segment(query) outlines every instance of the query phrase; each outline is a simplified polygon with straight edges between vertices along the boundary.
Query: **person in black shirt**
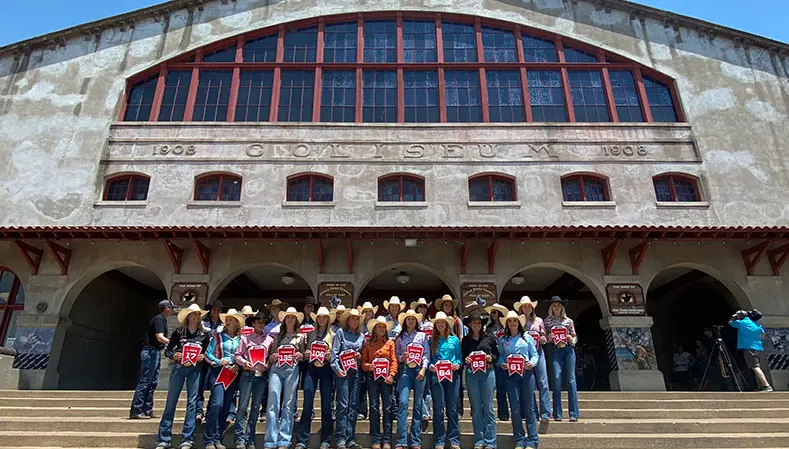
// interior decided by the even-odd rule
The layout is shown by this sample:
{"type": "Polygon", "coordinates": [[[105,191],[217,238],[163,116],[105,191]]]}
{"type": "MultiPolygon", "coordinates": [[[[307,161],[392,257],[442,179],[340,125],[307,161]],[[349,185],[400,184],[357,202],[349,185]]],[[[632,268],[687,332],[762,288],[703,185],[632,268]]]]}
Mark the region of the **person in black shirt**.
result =
{"type": "Polygon", "coordinates": [[[474,311],[466,319],[465,325],[469,327],[469,332],[463,339],[461,343],[461,350],[466,370],[466,381],[471,407],[474,441],[474,449],[492,449],[496,447],[496,418],[494,412],[493,400],[495,387],[494,362],[500,357],[496,337],[483,331],[483,317],[479,311],[474,311]],[[476,370],[472,366],[479,352],[484,356],[484,363],[477,361],[476,370]]]}
{"type": "Polygon", "coordinates": [[[158,305],[160,313],[153,317],[148,325],[140,355],[140,370],[130,410],[130,419],[150,419],[153,415],[153,403],[154,393],[158,384],[158,375],[160,367],[160,353],[164,346],[169,343],[166,317],[171,313],[173,306],[169,300],[162,300],[158,305]]]}
{"type": "Polygon", "coordinates": [[[173,332],[164,354],[175,363],[171,372],[165,409],[160,422],[156,449],[171,449],[172,429],[175,411],[180,394],[185,384],[187,389],[187,404],[182,433],[183,440],[179,447],[183,449],[191,449],[193,445],[193,437],[195,426],[197,396],[199,387],[201,365],[205,359],[204,355],[210,341],[210,334],[201,326],[201,320],[204,313],[196,303],[178,312],[178,320],[181,326],[173,332]],[[189,356],[194,345],[198,346],[194,360],[189,356]]]}

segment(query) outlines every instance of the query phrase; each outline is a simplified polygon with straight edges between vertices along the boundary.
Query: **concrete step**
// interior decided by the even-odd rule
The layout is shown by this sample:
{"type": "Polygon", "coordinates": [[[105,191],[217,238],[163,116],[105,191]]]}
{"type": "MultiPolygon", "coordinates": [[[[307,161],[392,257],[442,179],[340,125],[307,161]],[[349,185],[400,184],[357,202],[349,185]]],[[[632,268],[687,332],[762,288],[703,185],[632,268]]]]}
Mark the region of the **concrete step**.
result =
{"type": "MultiPolygon", "coordinates": [[[[672,435],[640,434],[601,434],[569,435],[546,435],[541,437],[540,448],[548,449],[647,449],[670,448],[674,449],[723,448],[789,448],[789,433],[771,433],[744,435],[718,435],[705,433],[672,435]]],[[[152,448],[157,437],[153,434],[98,432],[58,432],[37,430],[33,432],[9,431],[0,431],[0,447],[9,447],[18,448],[23,446],[38,447],[46,446],[72,448],[76,447],[93,448],[125,447],[132,448],[152,448]]],[[[498,436],[497,447],[508,448],[514,447],[514,442],[511,436],[498,436]]],[[[461,446],[466,447],[473,445],[472,435],[465,433],[461,435],[461,446]]],[[[357,441],[364,447],[369,447],[371,443],[368,435],[359,435],[357,441]]],[[[433,447],[433,440],[428,434],[423,440],[423,447],[433,447]]],[[[259,428],[256,443],[257,447],[263,447],[263,436],[259,428]]],[[[318,437],[313,435],[310,442],[310,448],[317,447],[318,437]]],[[[232,436],[227,435],[225,443],[231,443],[232,436]]],[[[180,437],[175,437],[174,442],[180,442],[180,437]]],[[[203,446],[198,443],[198,448],[203,446]]]]}

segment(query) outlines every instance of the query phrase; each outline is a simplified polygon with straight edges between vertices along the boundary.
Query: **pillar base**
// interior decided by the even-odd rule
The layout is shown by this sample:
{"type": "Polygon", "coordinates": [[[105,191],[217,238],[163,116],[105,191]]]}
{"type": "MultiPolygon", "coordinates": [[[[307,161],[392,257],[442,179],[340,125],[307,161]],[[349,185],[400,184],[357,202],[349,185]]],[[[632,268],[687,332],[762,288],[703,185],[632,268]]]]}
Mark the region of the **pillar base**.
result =
{"type": "Polygon", "coordinates": [[[12,368],[14,358],[9,356],[0,356],[0,390],[19,390],[20,370],[12,368]]]}
{"type": "Polygon", "coordinates": [[[789,390],[789,370],[771,370],[772,384],[773,389],[777,391],[785,391],[789,390]]]}
{"type": "Polygon", "coordinates": [[[612,391],[666,391],[664,376],[660,371],[654,370],[614,370],[609,375],[609,380],[612,391]]]}

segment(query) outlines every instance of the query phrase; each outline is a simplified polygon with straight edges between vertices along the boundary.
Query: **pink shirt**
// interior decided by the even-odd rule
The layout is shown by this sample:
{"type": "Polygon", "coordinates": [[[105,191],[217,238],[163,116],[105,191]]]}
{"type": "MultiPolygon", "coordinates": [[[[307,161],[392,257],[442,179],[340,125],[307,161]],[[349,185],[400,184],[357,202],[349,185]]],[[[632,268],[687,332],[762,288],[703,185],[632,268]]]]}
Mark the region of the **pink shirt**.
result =
{"type": "MultiPolygon", "coordinates": [[[[248,350],[251,345],[264,346],[266,349],[267,360],[270,355],[271,347],[273,343],[275,335],[270,334],[266,336],[261,335],[253,332],[252,334],[242,336],[238,347],[235,354],[236,363],[242,368],[246,367],[246,363],[249,362],[248,357],[248,350]]],[[[268,361],[265,365],[268,366],[268,361]]]]}

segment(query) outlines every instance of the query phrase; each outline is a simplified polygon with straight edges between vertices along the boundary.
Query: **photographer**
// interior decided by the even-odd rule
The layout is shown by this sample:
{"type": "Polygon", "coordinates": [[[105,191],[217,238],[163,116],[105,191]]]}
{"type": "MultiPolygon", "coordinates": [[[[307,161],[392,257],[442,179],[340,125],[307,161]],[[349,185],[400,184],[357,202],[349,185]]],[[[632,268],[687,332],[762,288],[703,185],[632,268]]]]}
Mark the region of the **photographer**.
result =
{"type": "Polygon", "coordinates": [[[738,349],[742,350],[747,366],[752,369],[759,385],[758,391],[769,392],[773,390],[768,381],[763,370],[770,370],[764,352],[762,340],[765,334],[762,326],[756,322],[763,316],[757,309],[749,311],[740,310],[736,312],[729,321],[730,325],[738,330],[738,338],[737,345],[738,349]]]}

